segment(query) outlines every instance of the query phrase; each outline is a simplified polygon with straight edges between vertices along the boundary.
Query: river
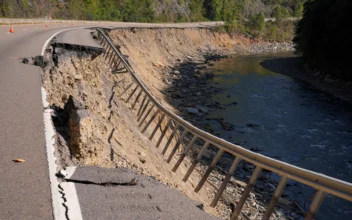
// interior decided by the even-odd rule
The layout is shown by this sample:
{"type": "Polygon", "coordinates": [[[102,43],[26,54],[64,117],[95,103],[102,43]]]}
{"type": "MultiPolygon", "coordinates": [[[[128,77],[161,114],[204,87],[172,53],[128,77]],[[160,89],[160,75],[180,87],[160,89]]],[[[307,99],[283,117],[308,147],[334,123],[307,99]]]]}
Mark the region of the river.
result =
{"type": "MultiPolygon", "coordinates": [[[[254,148],[262,154],[290,163],[294,165],[328,175],[352,183],[352,105],[338,100],[321,92],[315,90],[307,84],[284,75],[278,74],[264,68],[260,64],[263,60],[284,57],[293,57],[293,53],[273,53],[241,56],[225,59],[215,63],[206,70],[216,74],[211,82],[212,86],[223,88],[223,92],[213,95],[212,100],[224,105],[237,101],[237,105],[230,105],[223,109],[218,109],[208,114],[207,118],[221,118],[235,126],[232,131],[223,130],[220,124],[215,122],[211,124],[212,129],[221,137],[249,149],[254,148]]],[[[317,219],[352,219],[352,203],[347,202],[328,195],[320,209],[317,219]]],[[[291,196],[307,209],[313,192],[310,188],[299,184],[295,189],[291,189],[291,196]]]]}

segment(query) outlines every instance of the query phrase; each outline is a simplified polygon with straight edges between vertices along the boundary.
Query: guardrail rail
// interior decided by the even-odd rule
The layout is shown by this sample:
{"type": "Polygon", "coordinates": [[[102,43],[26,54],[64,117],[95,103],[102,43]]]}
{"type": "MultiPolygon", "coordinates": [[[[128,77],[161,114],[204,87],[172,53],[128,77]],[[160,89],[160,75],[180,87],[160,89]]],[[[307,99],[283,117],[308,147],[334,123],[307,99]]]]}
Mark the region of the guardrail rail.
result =
{"type": "Polygon", "coordinates": [[[267,207],[262,219],[266,220],[269,219],[282,194],[289,179],[291,179],[311,187],[317,190],[314,198],[305,216],[307,220],[314,219],[327,193],[352,202],[352,184],[347,182],[305,169],[255,153],[244,148],[226,141],[217,137],[194,126],[169,110],[157,101],[138,77],[118,49],[116,49],[113,42],[107,34],[101,29],[97,29],[98,33],[98,39],[105,50],[105,58],[115,74],[122,73],[129,73],[133,80],[119,95],[121,97],[129,90],[133,91],[128,96],[125,101],[127,104],[136,93],[136,98],[131,105],[132,111],[142,96],[143,98],[137,113],[137,120],[143,134],[159,114],[160,117],[149,138],[151,140],[155,137],[155,133],[163,121],[168,121],[156,143],[156,147],[160,147],[167,131],[172,123],[175,125],[161,153],[165,154],[169,146],[177,131],[182,131],[166,162],[170,162],[185,136],[190,134],[193,136],[191,140],[187,145],[175,164],[172,171],[176,171],[192,147],[196,140],[203,140],[204,144],[182,180],[186,182],[203,155],[204,151],[212,145],[218,149],[216,154],[194,190],[196,193],[200,190],[220,158],[225,151],[233,156],[232,163],[221,185],[218,189],[210,205],[215,208],[231,177],[234,173],[240,161],[243,160],[256,166],[245,189],[231,216],[232,220],[237,219],[256,181],[263,169],[268,170],[281,176],[279,183],[267,207]],[[152,112],[152,115],[147,119],[152,112]]]}

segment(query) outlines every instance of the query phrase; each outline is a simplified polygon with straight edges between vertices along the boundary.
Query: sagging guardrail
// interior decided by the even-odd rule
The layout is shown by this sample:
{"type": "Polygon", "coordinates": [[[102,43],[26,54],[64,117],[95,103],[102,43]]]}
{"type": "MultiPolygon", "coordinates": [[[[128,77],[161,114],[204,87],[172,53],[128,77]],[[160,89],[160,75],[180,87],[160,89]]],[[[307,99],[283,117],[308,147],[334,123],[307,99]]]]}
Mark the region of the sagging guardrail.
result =
{"type": "Polygon", "coordinates": [[[114,45],[109,36],[102,29],[97,29],[98,33],[98,39],[105,50],[105,57],[113,70],[114,73],[129,73],[133,80],[119,95],[121,98],[127,91],[132,90],[125,101],[127,104],[136,93],[136,99],[131,104],[132,111],[139,99],[143,96],[137,115],[138,126],[142,128],[141,132],[144,133],[155,119],[157,115],[160,115],[159,119],[149,138],[151,140],[154,138],[157,130],[163,121],[168,121],[156,143],[156,147],[159,147],[167,131],[173,122],[175,125],[161,153],[165,154],[169,146],[177,131],[181,129],[182,131],[174,147],[168,157],[167,161],[169,164],[185,136],[190,134],[193,136],[191,140],[187,145],[175,164],[172,171],[176,171],[197,139],[203,140],[204,144],[185,175],[183,181],[187,180],[202,157],[204,152],[212,145],[218,149],[216,154],[194,190],[198,192],[202,187],[220,158],[224,152],[231,154],[234,158],[228,171],[211,204],[212,208],[216,206],[231,177],[234,173],[240,161],[243,160],[256,166],[244,191],[230,219],[237,219],[258,177],[263,169],[271,171],[281,176],[279,183],[267,207],[262,219],[269,219],[282,194],[289,179],[291,179],[316,189],[317,191],[308,211],[306,213],[305,219],[314,219],[325,196],[328,193],[341,198],[352,202],[352,183],[347,182],[318,173],[297,167],[287,163],[267,157],[226,141],[210,134],[194,126],[173,113],[156,100],[126,61],[124,57],[114,45]],[[157,109],[151,115],[147,121],[148,116],[152,113],[153,109],[157,109]],[[134,88],[131,87],[136,84],[134,88]]]}

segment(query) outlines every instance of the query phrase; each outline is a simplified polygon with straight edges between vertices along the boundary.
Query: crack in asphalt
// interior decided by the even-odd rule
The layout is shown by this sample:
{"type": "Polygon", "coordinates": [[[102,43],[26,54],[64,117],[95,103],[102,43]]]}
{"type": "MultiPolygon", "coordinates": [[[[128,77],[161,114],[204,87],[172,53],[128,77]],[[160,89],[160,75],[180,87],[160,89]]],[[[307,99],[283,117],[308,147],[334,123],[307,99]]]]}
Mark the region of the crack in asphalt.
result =
{"type": "Polygon", "coordinates": [[[123,183],[114,182],[108,181],[110,182],[103,182],[99,183],[91,181],[85,180],[66,179],[63,179],[67,182],[75,183],[79,184],[92,185],[107,186],[105,187],[114,186],[133,186],[137,185],[138,180],[137,180],[134,178],[128,182],[121,182],[123,183]]]}
{"type": "Polygon", "coordinates": [[[62,198],[64,202],[62,204],[65,209],[65,216],[67,220],[70,220],[69,217],[68,213],[69,209],[69,208],[66,203],[67,201],[67,200],[64,190],[60,184],[58,185],[59,191],[59,192],[62,196],[62,198]]]}

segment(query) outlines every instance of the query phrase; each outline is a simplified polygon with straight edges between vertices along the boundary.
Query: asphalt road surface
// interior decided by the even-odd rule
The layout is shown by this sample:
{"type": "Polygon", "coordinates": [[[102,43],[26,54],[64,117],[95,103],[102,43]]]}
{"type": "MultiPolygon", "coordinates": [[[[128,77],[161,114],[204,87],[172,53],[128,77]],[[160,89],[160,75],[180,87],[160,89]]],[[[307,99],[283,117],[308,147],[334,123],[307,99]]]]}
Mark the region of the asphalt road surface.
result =
{"type": "MultiPolygon", "coordinates": [[[[43,119],[43,107],[41,97],[41,80],[39,67],[24,64],[20,63],[20,58],[40,56],[45,42],[53,35],[60,31],[75,28],[93,26],[88,24],[73,26],[69,24],[50,24],[47,29],[44,24],[14,25],[14,33],[9,33],[9,26],[0,26],[0,220],[17,219],[54,219],[53,215],[48,166],[43,119]],[[17,158],[25,159],[24,163],[16,163],[12,161],[17,158]]],[[[73,43],[78,41],[83,42],[89,42],[87,31],[68,32],[63,34],[57,39],[66,42],[73,43]]],[[[150,24],[100,23],[99,26],[114,28],[122,27],[141,26],[150,27],[150,24]]],[[[202,24],[188,24],[183,27],[208,26],[203,22],[202,24]]],[[[84,191],[90,190],[79,187],[80,197],[84,197],[84,191]]],[[[95,219],[88,214],[83,216],[89,219],[95,219]]],[[[158,25],[158,27],[165,27],[174,25],[158,25]]],[[[87,210],[83,206],[81,210],[87,210]]]]}

